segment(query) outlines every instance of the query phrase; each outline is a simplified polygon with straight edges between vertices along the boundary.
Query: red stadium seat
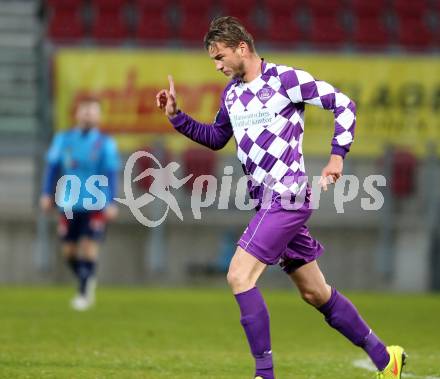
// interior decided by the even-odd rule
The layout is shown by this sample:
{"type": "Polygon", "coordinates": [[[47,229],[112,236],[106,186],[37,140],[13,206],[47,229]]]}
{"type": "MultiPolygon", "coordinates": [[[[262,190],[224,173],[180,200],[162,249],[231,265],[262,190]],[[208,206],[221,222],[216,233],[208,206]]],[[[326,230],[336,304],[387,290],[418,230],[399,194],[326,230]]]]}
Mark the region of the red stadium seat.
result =
{"type": "Polygon", "coordinates": [[[376,17],[362,17],[355,20],[354,24],[353,37],[353,42],[358,46],[364,48],[371,49],[375,49],[382,48],[388,46],[390,38],[390,34],[388,30],[382,21],[376,17]]]}
{"type": "Polygon", "coordinates": [[[434,42],[434,37],[429,29],[422,19],[419,18],[409,19],[399,21],[399,26],[397,34],[397,39],[400,44],[405,47],[409,49],[416,50],[422,50],[431,47],[435,41],[434,42]]]}
{"type": "Polygon", "coordinates": [[[93,0],[91,5],[94,13],[94,17],[92,27],[92,37],[101,42],[115,42],[122,41],[129,37],[129,32],[124,15],[124,8],[126,4],[126,0],[93,0]]]}
{"type": "Polygon", "coordinates": [[[70,42],[79,40],[85,36],[85,30],[84,21],[82,17],[83,6],[84,0],[47,0],[46,2],[48,13],[48,25],[47,34],[51,40],[61,42],[70,42]]]}
{"type": "Polygon", "coordinates": [[[390,32],[385,25],[385,14],[389,11],[386,0],[371,0],[367,1],[363,0],[352,0],[351,4],[353,13],[353,43],[359,47],[369,49],[379,49],[388,46],[390,39],[390,32]]]}
{"type": "Polygon", "coordinates": [[[267,27],[266,30],[265,38],[267,42],[282,43],[294,43],[301,42],[304,37],[295,16],[297,16],[301,8],[301,0],[264,0],[263,5],[266,12],[267,27]]]}
{"type": "Polygon", "coordinates": [[[307,0],[306,3],[308,6],[310,14],[315,17],[319,18],[323,17],[336,16],[340,14],[344,9],[344,3],[339,0],[307,0]]]}
{"type": "Polygon", "coordinates": [[[78,8],[84,5],[84,0],[46,0],[46,4],[49,9],[71,8],[78,8]]]}
{"type": "Polygon", "coordinates": [[[398,28],[397,29],[397,42],[408,49],[415,50],[422,50],[430,47],[434,42],[434,36],[427,26],[425,18],[431,10],[427,0],[420,0],[416,2],[405,0],[395,0],[393,6],[397,19],[398,28]]]}
{"type": "Polygon", "coordinates": [[[243,24],[247,30],[251,33],[254,39],[258,40],[262,35],[263,30],[262,30],[261,26],[255,17],[255,13],[259,6],[258,0],[222,0],[220,4],[223,14],[225,15],[237,17],[243,24]]]}
{"type": "Polygon", "coordinates": [[[352,0],[351,5],[352,10],[355,18],[359,19],[366,18],[378,17],[387,11],[387,4],[386,0],[367,0],[369,1],[361,0],[352,0]]]}
{"type": "Polygon", "coordinates": [[[92,7],[96,7],[102,9],[119,9],[126,5],[130,3],[130,1],[128,0],[91,0],[91,3],[92,7]]]}
{"type": "Polygon", "coordinates": [[[310,42],[319,47],[336,47],[342,45],[347,39],[349,33],[344,31],[341,21],[342,13],[344,9],[344,4],[339,0],[307,0],[310,17],[310,26],[307,34],[310,42]]]}
{"type": "Polygon", "coordinates": [[[178,6],[180,10],[181,22],[178,28],[177,34],[179,38],[188,43],[201,45],[205,34],[211,21],[211,13],[213,9],[213,3],[209,1],[198,0],[192,1],[178,0],[178,6]]]}
{"type": "Polygon", "coordinates": [[[101,42],[115,42],[122,41],[129,37],[129,32],[126,24],[122,14],[118,12],[102,12],[102,11],[95,14],[94,22],[92,26],[92,34],[93,38],[101,42]]]}
{"type": "Polygon", "coordinates": [[[313,17],[308,35],[309,37],[309,41],[318,47],[337,47],[341,45],[346,42],[348,34],[343,28],[340,22],[336,16],[329,15],[331,16],[318,16],[313,17]]]}
{"type": "Polygon", "coordinates": [[[263,6],[265,9],[266,13],[275,15],[276,14],[280,15],[288,13],[290,14],[296,11],[302,7],[303,1],[301,0],[263,0],[263,6]]]}
{"type": "MultiPolygon", "coordinates": [[[[440,48],[440,22],[437,22],[436,28],[433,31],[434,38],[433,43],[434,44],[436,48],[440,48]]],[[[436,16],[437,20],[440,20],[440,0],[436,0],[433,4],[433,12],[436,16]]]]}
{"type": "Polygon", "coordinates": [[[135,5],[136,5],[137,21],[135,29],[135,35],[139,42],[147,42],[151,43],[164,41],[172,36],[172,31],[170,27],[170,22],[168,19],[169,6],[166,1],[160,0],[136,0],[135,5]]]}
{"type": "Polygon", "coordinates": [[[266,38],[268,42],[291,43],[297,43],[302,41],[304,37],[302,32],[295,20],[291,14],[276,14],[268,16],[268,24],[266,32],[266,38]]]}
{"type": "MultiPolygon", "coordinates": [[[[185,188],[190,192],[192,191],[194,182],[196,178],[202,175],[214,175],[216,170],[217,158],[215,152],[206,148],[202,148],[194,147],[195,148],[190,148],[183,153],[182,160],[183,160],[184,176],[191,174],[194,174],[189,181],[185,184],[185,188]]],[[[206,182],[204,185],[204,190],[206,190],[206,182]]]]}
{"type": "Polygon", "coordinates": [[[211,11],[214,6],[214,2],[211,0],[193,0],[189,1],[187,0],[177,0],[177,5],[180,9],[180,11],[185,13],[189,11],[190,12],[198,12],[205,13],[211,11]]]}
{"type": "Polygon", "coordinates": [[[427,0],[419,0],[415,1],[407,0],[393,0],[393,7],[396,14],[400,19],[413,18],[420,18],[424,16],[429,10],[429,4],[427,0]]]}
{"type": "Polygon", "coordinates": [[[202,46],[203,38],[205,34],[208,29],[210,21],[209,17],[201,17],[197,15],[191,15],[187,14],[182,21],[178,30],[178,37],[187,43],[192,44],[196,44],[202,46]]]}
{"type": "Polygon", "coordinates": [[[247,18],[248,15],[257,9],[258,5],[259,5],[257,0],[239,0],[241,1],[233,0],[222,0],[220,4],[222,8],[225,15],[234,16],[240,19],[247,18]]]}
{"type": "Polygon", "coordinates": [[[411,151],[401,148],[397,148],[392,155],[392,165],[391,182],[390,186],[393,195],[398,198],[403,198],[412,195],[416,190],[416,182],[418,163],[416,158],[411,151]]]}

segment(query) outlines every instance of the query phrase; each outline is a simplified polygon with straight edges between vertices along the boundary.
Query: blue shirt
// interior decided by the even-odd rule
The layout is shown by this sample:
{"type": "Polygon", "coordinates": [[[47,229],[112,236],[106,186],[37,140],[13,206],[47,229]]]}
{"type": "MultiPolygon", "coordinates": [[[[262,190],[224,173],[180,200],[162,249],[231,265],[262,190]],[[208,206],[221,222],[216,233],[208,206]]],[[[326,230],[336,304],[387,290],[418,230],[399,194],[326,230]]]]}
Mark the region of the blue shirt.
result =
{"type": "Polygon", "coordinates": [[[56,182],[63,175],[72,175],[79,179],[67,181],[64,192],[57,194],[57,204],[62,208],[63,201],[67,201],[72,194],[72,185],[80,183],[78,200],[72,206],[73,211],[85,211],[83,199],[92,199],[92,203],[99,200],[104,202],[103,207],[111,202],[116,195],[117,175],[120,165],[120,159],[114,139],[95,128],[87,130],[76,127],[56,134],[48,151],[46,159],[47,163],[43,189],[44,194],[53,195],[56,182]],[[97,180],[88,180],[92,175],[104,175],[108,180],[108,186],[104,185],[97,180]],[[99,191],[90,191],[90,185],[94,185],[99,191]],[[87,179],[89,186],[86,188],[87,179]]]}

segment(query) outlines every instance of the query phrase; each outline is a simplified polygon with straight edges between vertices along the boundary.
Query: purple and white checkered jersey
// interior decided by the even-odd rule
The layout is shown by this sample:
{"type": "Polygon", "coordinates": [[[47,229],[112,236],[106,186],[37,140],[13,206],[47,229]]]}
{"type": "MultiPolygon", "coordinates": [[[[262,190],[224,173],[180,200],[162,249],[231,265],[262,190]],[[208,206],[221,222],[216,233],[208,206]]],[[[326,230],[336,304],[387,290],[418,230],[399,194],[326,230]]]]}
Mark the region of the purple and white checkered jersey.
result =
{"type": "Polygon", "coordinates": [[[305,103],[312,104],[333,111],[335,120],[334,133],[331,152],[344,157],[349,150],[354,137],[356,115],[355,104],[348,97],[326,82],[315,79],[305,71],[262,61],[262,74],[250,82],[244,82],[238,79],[231,80],[223,92],[220,109],[213,124],[201,124],[182,112],[178,113],[171,121],[177,130],[195,141],[216,150],[222,148],[234,134],[236,140],[238,157],[242,164],[244,172],[251,177],[253,183],[250,189],[250,198],[261,199],[265,187],[270,186],[275,193],[283,194],[288,191],[296,195],[305,185],[305,169],[302,148],[304,128],[304,115],[305,103]]]}

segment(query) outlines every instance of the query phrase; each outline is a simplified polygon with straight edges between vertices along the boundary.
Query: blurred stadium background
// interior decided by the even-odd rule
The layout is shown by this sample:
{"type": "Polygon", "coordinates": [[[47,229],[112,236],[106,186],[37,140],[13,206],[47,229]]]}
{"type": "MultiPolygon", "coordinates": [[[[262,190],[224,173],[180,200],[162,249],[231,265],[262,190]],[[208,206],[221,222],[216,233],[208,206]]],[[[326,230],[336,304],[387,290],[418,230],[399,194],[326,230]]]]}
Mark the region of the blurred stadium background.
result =
{"type": "MultiPolygon", "coordinates": [[[[73,314],[66,304],[73,281],[60,256],[55,231],[56,216],[43,217],[37,208],[45,152],[54,132],[72,126],[74,105],[84,96],[95,95],[101,99],[104,115],[102,128],[115,136],[125,161],[133,152],[144,149],[155,154],[164,163],[174,160],[180,163],[179,178],[189,173],[223,175],[225,165],[234,166],[233,189],[241,173],[232,143],[217,154],[179,137],[156,108],[154,95],[167,84],[167,73],[174,74],[180,106],[194,117],[209,123],[214,117],[225,79],[215,72],[213,64],[202,49],[202,39],[211,18],[219,13],[238,16],[254,35],[260,55],[270,61],[300,67],[339,87],[358,103],[358,124],[355,142],[345,162],[345,173],[359,177],[361,195],[344,205],[345,213],[336,213],[332,189],[321,195],[320,207],[309,222],[313,234],[325,244],[326,252],[320,261],[329,282],[351,293],[355,302],[383,338],[401,343],[410,351],[414,369],[424,375],[440,375],[438,341],[438,298],[425,293],[440,290],[440,0],[71,0],[0,0],[0,378],[243,378],[250,373],[250,361],[238,322],[238,311],[226,288],[225,273],[235,242],[253,213],[236,210],[231,196],[229,210],[217,210],[218,201],[202,211],[202,220],[195,220],[190,208],[188,187],[174,192],[184,213],[183,223],[171,213],[160,227],[150,229],[138,223],[124,205],[118,220],[110,226],[100,259],[98,307],[85,315],[73,314]],[[361,198],[370,198],[361,185],[370,174],[385,175],[388,186],[380,188],[386,200],[380,211],[362,211],[361,198]],[[414,295],[386,295],[397,291],[418,293],[414,295]],[[156,286],[170,286],[173,290],[156,290],[156,286]]],[[[262,280],[271,310],[275,343],[281,354],[279,370],[283,379],[295,371],[295,378],[360,379],[371,375],[358,368],[343,375],[343,367],[361,354],[318,320],[320,316],[283,290],[292,286],[277,267],[269,269],[262,280]],[[299,328],[286,328],[293,314],[299,328]],[[316,359],[316,344],[321,350],[316,359]]],[[[308,106],[304,147],[308,175],[318,175],[328,158],[333,127],[331,113],[308,106]]],[[[163,211],[163,204],[156,200],[144,213],[153,219],[163,211]]],[[[151,180],[133,186],[137,194],[147,191],[151,180]]],[[[139,161],[136,170],[152,166],[150,161],[139,161]]],[[[120,194],[123,198],[122,172],[120,194]]]]}
{"type": "MultiPolygon", "coordinates": [[[[345,205],[345,214],[338,214],[333,203],[333,191],[322,194],[320,207],[310,222],[313,232],[325,244],[327,251],[321,261],[329,280],[341,288],[377,290],[427,291],[440,289],[439,198],[440,80],[440,0],[311,0],[181,1],[145,0],[0,0],[0,208],[0,283],[58,283],[71,279],[59,257],[55,235],[55,216],[47,221],[39,215],[37,207],[44,155],[53,133],[73,124],[73,110],[79,98],[92,94],[101,98],[104,112],[103,129],[115,135],[125,159],[134,151],[145,149],[161,157],[162,164],[174,160],[183,164],[180,173],[215,174],[221,178],[225,164],[233,165],[236,179],[241,173],[232,144],[218,154],[199,147],[176,134],[155,107],[154,96],[157,90],[167,85],[166,74],[174,74],[180,106],[196,118],[209,122],[217,111],[219,95],[225,83],[202,49],[202,39],[211,18],[218,14],[231,14],[241,18],[255,37],[260,54],[268,60],[302,68],[339,87],[358,103],[357,139],[345,164],[345,173],[357,175],[361,185],[360,196],[345,205]],[[370,174],[383,174],[387,179],[384,207],[379,211],[363,211],[360,206],[363,180],[370,174]]],[[[223,276],[235,242],[252,214],[234,209],[218,211],[216,204],[202,211],[202,220],[195,220],[190,212],[188,187],[175,193],[184,212],[184,223],[171,214],[161,227],[152,229],[140,225],[125,207],[121,207],[121,217],[110,228],[101,259],[99,273],[101,284],[223,284],[223,276]]],[[[308,107],[305,140],[306,165],[309,175],[318,175],[327,158],[333,126],[331,113],[308,107]]],[[[273,286],[289,286],[287,280],[274,267],[263,280],[273,286]]],[[[161,211],[159,205],[143,211],[151,215],[161,211]]],[[[151,183],[147,181],[137,186],[137,191],[145,191],[151,183]]],[[[140,168],[150,163],[139,161],[140,168]]]]}

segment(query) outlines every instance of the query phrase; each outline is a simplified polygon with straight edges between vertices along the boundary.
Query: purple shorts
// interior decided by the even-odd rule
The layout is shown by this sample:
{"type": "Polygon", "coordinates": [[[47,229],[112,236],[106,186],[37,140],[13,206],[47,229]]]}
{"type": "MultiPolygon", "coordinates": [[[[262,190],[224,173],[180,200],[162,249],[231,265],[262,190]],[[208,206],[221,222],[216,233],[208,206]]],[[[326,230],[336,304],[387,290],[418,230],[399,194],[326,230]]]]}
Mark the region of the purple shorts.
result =
{"type": "Polygon", "coordinates": [[[311,236],[307,227],[305,224],[311,215],[310,202],[306,201],[299,210],[292,210],[284,209],[278,200],[274,199],[268,209],[259,209],[248,225],[237,244],[243,249],[255,257],[260,261],[268,265],[280,264],[280,265],[286,273],[290,273],[305,264],[317,259],[324,251],[323,246],[315,239],[311,236]]]}

